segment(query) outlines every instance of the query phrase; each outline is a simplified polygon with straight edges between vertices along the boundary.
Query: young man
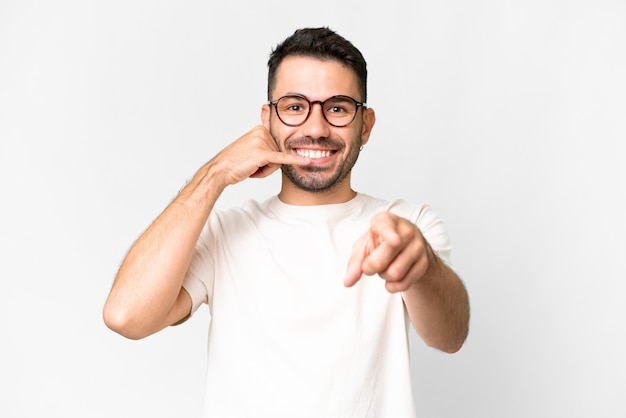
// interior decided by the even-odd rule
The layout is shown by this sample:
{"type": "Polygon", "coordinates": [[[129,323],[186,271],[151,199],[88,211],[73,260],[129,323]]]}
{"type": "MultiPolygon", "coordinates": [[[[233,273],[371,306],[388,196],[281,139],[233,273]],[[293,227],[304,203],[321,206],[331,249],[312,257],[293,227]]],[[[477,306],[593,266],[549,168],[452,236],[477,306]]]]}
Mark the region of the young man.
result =
{"type": "Polygon", "coordinates": [[[269,102],[261,108],[262,123],[224,149],[203,167],[131,248],[119,271],[103,312],[107,326],[129,338],[142,338],[186,319],[203,303],[208,303],[211,314],[205,411],[207,417],[413,417],[407,332],[409,320],[427,344],[452,353],[462,346],[468,331],[469,305],[464,285],[448,266],[449,241],[441,221],[426,205],[412,205],[402,201],[387,202],[353,191],[350,182],[350,172],[375,123],[375,112],[366,106],[366,64],[360,52],[348,41],[326,28],[298,30],[273,51],[269,63],[268,90],[269,102]],[[240,208],[219,211],[212,209],[223,189],[252,177],[263,178],[281,168],[283,182],[279,194],[263,202],[250,201],[240,208]]]}

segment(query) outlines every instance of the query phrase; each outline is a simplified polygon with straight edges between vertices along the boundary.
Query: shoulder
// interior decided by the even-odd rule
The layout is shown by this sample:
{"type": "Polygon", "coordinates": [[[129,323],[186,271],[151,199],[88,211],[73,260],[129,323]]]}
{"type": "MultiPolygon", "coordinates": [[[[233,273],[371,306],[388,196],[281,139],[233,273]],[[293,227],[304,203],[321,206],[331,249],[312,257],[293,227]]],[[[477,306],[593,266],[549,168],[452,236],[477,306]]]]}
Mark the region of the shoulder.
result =
{"type": "Polygon", "coordinates": [[[240,234],[244,232],[257,229],[259,225],[264,224],[270,219],[275,218],[273,214],[272,207],[273,198],[264,201],[248,200],[239,206],[227,207],[217,207],[211,212],[203,229],[202,238],[205,240],[214,239],[222,239],[233,234],[240,234]]]}
{"type": "Polygon", "coordinates": [[[409,220],[416,224],[421,224],[432,218],[438,218],[438,217],[427,204],[423,203],[418,204],[407,201],[403,199],[386,200],[363,194],[361,196],[366,205],[376,212],[385,211],[390,212],[409,220]]]}

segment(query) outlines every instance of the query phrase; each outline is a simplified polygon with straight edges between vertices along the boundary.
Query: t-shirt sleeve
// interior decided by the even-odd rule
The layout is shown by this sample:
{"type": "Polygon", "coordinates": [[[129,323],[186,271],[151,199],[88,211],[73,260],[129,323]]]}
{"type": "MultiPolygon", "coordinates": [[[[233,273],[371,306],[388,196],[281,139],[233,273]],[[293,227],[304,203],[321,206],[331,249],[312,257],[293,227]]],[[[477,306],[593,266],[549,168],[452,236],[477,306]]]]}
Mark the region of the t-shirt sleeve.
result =
{"type": "Polygon", "coordinates": [[[433,250],[448,266],[451,266],[451,252],[452,248],[448,233],[442,220],[428,205],[422,205],[417,213],[416,220],[414,221],[433,250]]]}
{"type": "Polygon", "coordinates": [[[214,279],[214,259],[211,250],[211,242],[214,241],[214,235],[211,230],[211,223],[210,220],[205,225],[197,242],[188,268],[183,283],[183,288],[187,291],[191,298],[192,302],[192,308],[191,313],[194,313],[202,303],[208,304],[211,299],[214,279]]]}

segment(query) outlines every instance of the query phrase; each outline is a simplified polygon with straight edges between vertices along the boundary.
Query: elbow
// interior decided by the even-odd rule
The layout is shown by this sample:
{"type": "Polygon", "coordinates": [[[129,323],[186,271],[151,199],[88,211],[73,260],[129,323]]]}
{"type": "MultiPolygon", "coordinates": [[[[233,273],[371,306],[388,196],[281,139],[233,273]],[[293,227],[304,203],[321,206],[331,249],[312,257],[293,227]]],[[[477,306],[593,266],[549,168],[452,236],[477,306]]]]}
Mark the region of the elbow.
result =
{"type": "Polygon", "coordinates": [[[136,324],[132,319],[132,315],[128,312],[126,312],[122,309],[117,309],[111,306],[107,303],[104,307],[103,312],[103,321],[108,328],[126,338],[133,340],[138,340],[144,338],[150,334],[144,331],[139,327],[136,324]]]}
{"type": "Polygon", "coordinates": [[[429,347],[437,349],[448,354],[454,354],[461,350],[467,339],[469,332],[469,324],[465,323],[463,327],[458,328],[454,331],[443,334],[434,335],[430,335],[424,338],[424,341],[429,347]]]}
{"type": "Polygon", "coordinates": [[[467,325],[463,331],[459,333],[453,337],[446,340],[436,345],[434,343],[432,346],[448,354],[452,354],[456,353],[461,350],[464,345],[468,335],[469,329],[467,325]]]}
{"type": "Polygon", "coordinates": [[[465,339],[462,339],[454,341],[437,342],[433,342],[425,341],[428,346],[436,349],[448,354],[453,354],[458,352],[464,346],[465,339]]]}
{"type": "Polygon", "coordinates": [[[458,353],[464,344],[464,339],[462,340],[458,342],[450,343],[437,347],[439,349],[445,353],[450,354],[458,353]]]}

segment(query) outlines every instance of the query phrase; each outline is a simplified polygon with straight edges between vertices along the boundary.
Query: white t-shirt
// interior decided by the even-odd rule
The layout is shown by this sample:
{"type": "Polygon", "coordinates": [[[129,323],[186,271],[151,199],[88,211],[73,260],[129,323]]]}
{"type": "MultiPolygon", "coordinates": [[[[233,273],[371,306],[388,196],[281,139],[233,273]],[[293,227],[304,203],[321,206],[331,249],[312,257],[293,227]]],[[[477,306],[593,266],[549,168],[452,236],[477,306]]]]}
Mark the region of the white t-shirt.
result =
{"type": "Polygon", "coordinates": [[[416,223],[432,247],[444,261],[449,262],[450,245],[444,225],[426,205],[417,206],[401,201],[388,202],[359,194],[347,203],[316,206],[295,206],[284,204],[275,196],[264,202],[248,201],[242,207],[212,212],[199,240],[183,285],[193,299],[193,312],[203,303],[208,303],[211,314],[208,345],[205,417],[340,418],[397,418],[414,417],[409,360],[408,333],[409,320],[400,293],[392,294],[386,291],[383,279],[364,276],[353,288],[345,288],[343,281],[353,243],[368,230],[373,214],[388,210],[416,223]]]}

